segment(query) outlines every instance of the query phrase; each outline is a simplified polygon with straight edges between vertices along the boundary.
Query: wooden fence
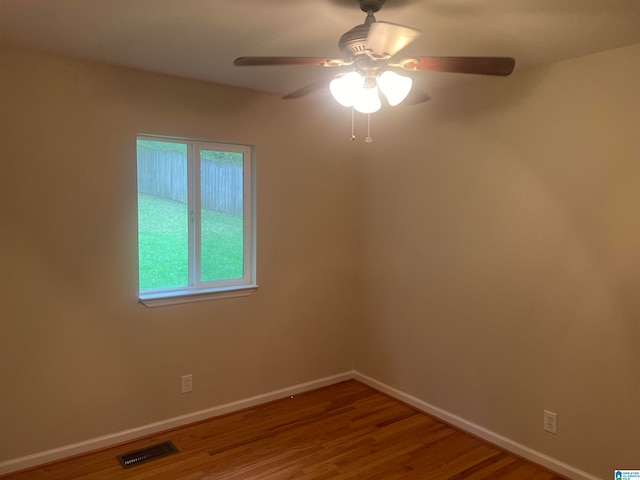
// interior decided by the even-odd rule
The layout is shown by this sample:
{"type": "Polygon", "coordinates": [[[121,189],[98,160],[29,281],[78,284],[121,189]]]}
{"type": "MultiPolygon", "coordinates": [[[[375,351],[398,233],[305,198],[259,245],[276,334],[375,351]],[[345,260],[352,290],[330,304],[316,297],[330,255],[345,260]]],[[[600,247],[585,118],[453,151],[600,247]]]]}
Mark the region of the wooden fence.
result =
{"type": "MultiPolygon", "coordinates": [[[[137,171],[138,179],[138,192],[187,203],[188,199],[187,184],[187,156],[176,152],[161,151],[138,146],[138,155],[137,171]]],[[[201,208],[231,215],[243,215],[243,167],[233,163],[222,161],[203,159],[201,163],[201,208]]]]}

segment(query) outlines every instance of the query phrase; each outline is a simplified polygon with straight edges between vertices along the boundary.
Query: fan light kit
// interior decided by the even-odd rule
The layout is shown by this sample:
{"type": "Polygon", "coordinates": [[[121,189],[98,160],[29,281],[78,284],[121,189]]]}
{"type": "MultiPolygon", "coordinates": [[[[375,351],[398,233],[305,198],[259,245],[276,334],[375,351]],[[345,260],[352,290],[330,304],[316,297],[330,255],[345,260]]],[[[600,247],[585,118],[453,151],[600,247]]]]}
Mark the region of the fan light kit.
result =
{"type": "MultiPolygon", "coordinates": [[[[383,99],[390,106],[399,105],[409,94],[412,87],[412,78],[400,73],[436,71],[444,72],[502,76],[509,76],[515,67],[515,60],[510,57],[441,57],[423,56],[402,58],[398,60],[392,59],[396,54],[419,36],[421,32],[413,28],[386,22],[377,22],[373,14],[380,10],[386,0],[356,0],[361,10],[367,13],[364,23],[353,28],[342,35],[338,43],[343,58],[317,57],[238,57],[233,64],[237,66],[272,66],[285,65],[318,66],[340,69],[340,73],[329,83],[330,91],[337,102],[344,106],[365,114],[372,114],[381,108],[383,99]]],[[[283,97],[287,99],[298,98],[325,86],[322,81],[302,88],[283,97]]],[[[429,100],[429,95],[424,95],[421,101],[429,100]]],[[[370,134],[366,140],[371,141],[370,134]]]]}

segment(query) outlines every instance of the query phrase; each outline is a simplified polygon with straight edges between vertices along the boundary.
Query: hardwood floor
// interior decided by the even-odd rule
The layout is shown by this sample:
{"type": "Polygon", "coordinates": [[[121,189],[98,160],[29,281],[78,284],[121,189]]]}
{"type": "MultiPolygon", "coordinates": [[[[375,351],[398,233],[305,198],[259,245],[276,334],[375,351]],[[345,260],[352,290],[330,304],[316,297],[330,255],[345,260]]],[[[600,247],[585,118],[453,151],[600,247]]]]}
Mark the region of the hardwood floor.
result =
{"type": "Polygon", "coordinates": [[[230,480],[261,479],[340,480],[344,479],[375,480],[413,479],[428,480],[478,480],[482,479],[521,480],[562,480],[562,478],[513,456],[482,441],[446,425],[356,381],[347,381],[321,389],[266,404],[93,453],[4,476],[2,480],[42,479],[47,480],[89,479],[174,480],[230,480]],[[115,456],[161,442],[170,439],[181,452],[127,469],[121,467],[115,456]]]}

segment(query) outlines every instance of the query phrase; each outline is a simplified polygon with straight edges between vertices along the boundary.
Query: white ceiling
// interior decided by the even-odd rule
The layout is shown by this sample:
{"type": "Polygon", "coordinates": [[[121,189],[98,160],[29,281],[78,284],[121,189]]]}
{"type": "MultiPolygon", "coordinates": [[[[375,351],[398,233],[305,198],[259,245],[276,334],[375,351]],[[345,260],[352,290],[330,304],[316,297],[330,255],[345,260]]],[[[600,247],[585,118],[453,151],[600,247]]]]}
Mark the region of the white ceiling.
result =
{"type": "MultiPolygon", "coordinates": [[[[341,34],[364,21],[365,15],[354,0],[0,0],[0,44],[38,50],[195,79],[285,94],[332,73],[330,69],[319,67],[233,67],[234,57],[251,55],[340,56],[337,43],[341,34]]],[[[640,42],[640,0],[388,0],[376,15],[378,20],[408,25],[422,31],[423,35],[399,55],[511,56],[516,59],[516,70],[589,54],[640,42]]],[[[459,74],[427,73],[422,75],[425,83],[433,74],[453,81],[459,74]]]]}

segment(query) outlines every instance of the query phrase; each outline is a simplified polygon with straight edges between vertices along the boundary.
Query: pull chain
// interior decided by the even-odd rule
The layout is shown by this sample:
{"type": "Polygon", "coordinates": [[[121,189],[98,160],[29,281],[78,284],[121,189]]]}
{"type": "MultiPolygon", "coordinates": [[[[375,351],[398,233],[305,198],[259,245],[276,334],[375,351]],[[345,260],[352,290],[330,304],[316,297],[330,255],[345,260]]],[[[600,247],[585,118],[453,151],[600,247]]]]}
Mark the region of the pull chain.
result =
{"type": "Polygon", "coordinates": [[[367,114],[368,125],[367,128],[367,137],[365,138],[365,142],[368,143],[374,142],[373,141],[373,139],[371,135],[371,114],[367,114]]]}
{"type": "MultiPolygon", "coordinates": [[[[369,143],[373,142],[373,139],[371,135],[371,114],[367,114],[367,136],[364,142],[369,143]]],[[[351,135],[350,140],[353,141],[356,139],[355,132],[355,110],[352,106],[351,125],[351,135]]]]}
{"type": "Polygon", "coordinates": [[[350,140],[353,141],[355,140],[355,125],[354,127],[355,119],[355,110],[352,106],[351,125],[351,135],[350,140]]]}

